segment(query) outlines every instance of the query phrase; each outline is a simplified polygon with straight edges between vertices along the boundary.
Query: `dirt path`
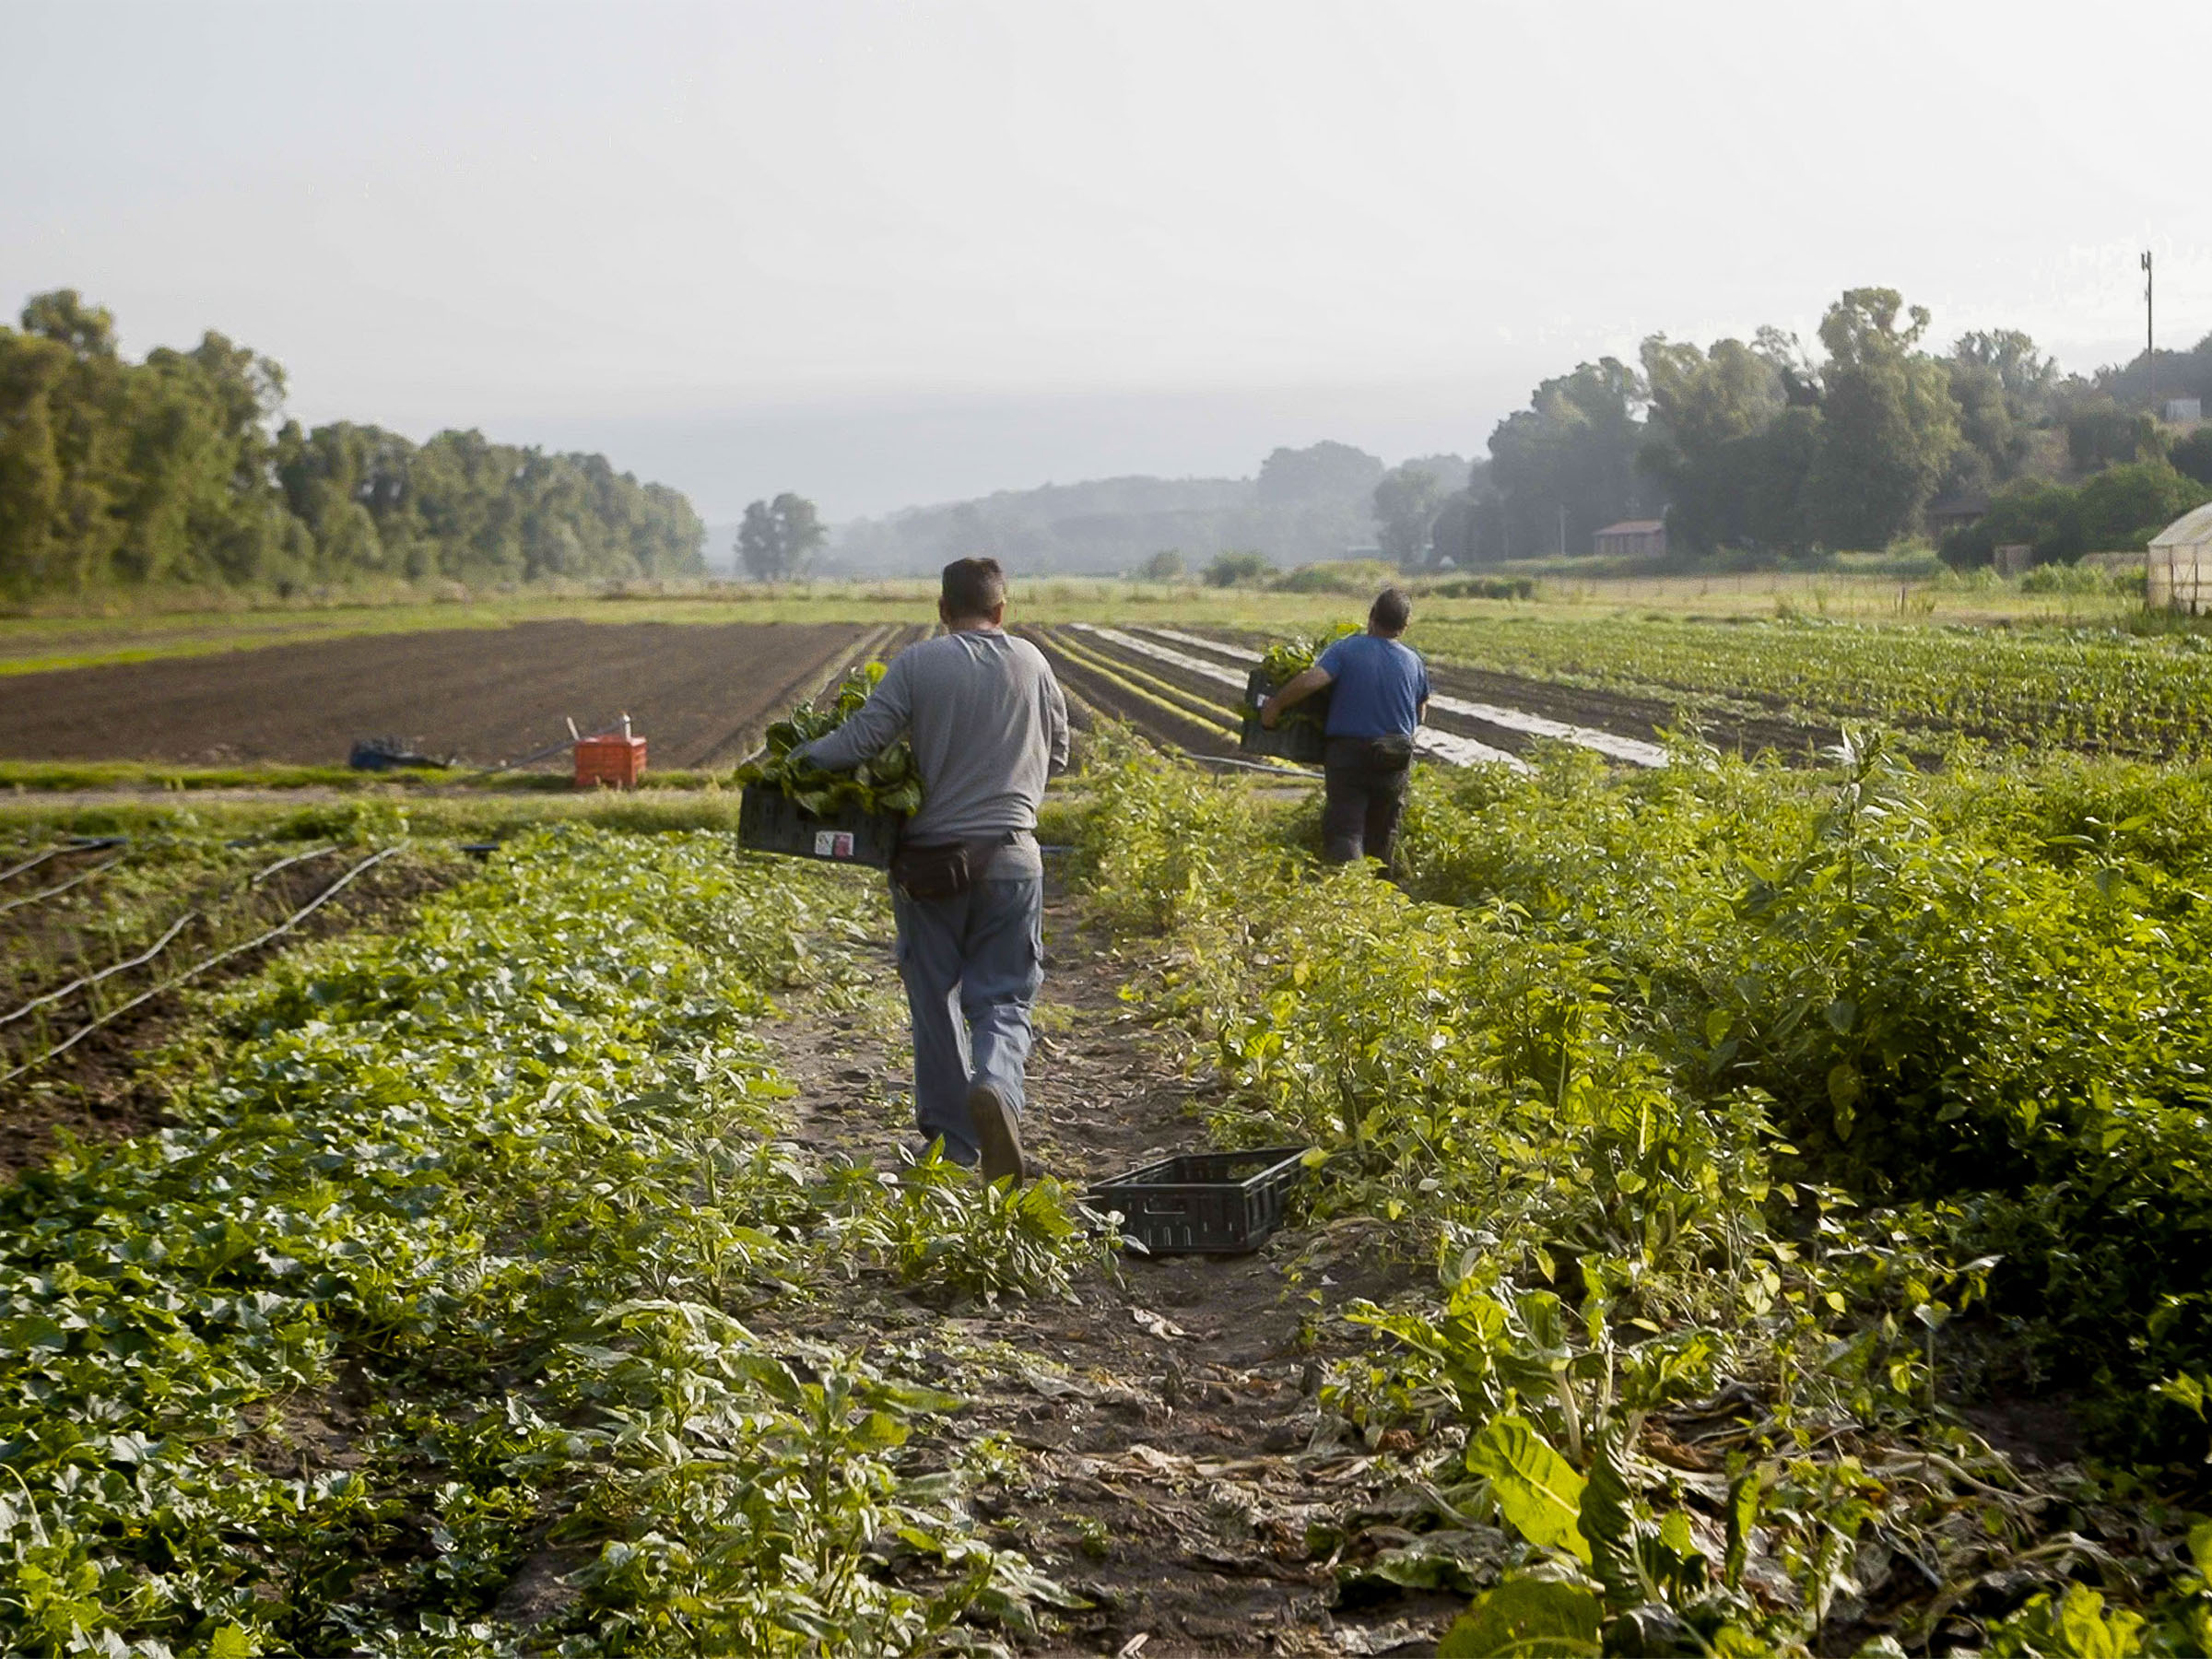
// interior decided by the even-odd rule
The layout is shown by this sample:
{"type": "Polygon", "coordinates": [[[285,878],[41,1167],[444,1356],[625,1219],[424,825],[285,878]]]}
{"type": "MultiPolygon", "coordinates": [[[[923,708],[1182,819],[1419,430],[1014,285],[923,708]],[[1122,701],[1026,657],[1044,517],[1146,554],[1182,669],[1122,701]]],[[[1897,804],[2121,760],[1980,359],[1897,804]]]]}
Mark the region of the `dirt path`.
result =
{"type": "MultiPolygon", "coordinates": [[[[1388,1520],[1408,1521],[1408,1474],[1394,1454],[1319,1443],[1315,1394],[1324,1363],[1348,1336],[1325,1311],[1401,1283],[1361,1229],[1284,1231],[1253,1256],[1124,1258],[1120,1284],[1090,1279],[1074,1306],[1037,1300],[947,1314],[925,1293],[862,1309],[823,1310],[821,1325],[849,1340],[855,1319],[882,1321],[936,1347],[949,1384],[973,1402],[957,1428],[963,1436],[1003,1435],[1027,1453],[1020,1472],[978,1494],[995,1537],[1093,1604],[1023,1650],[1049,1653],[1355,1654],[1425,1653],[1465,1599],[1359,1582],[1340,1606],[1337,1569],[1393,1541],[1388,1520]]],[[[1048,975],[1025,1131],[1038,1165],[1075,1185],[1206,1141],[1165,1040],[1141,1027],[1116,993],[1126,973],[1065,897],[1052,899],[1046,916],[1048,975]]],[[[899,1146],[912,1142],[910,1053],[888,946],[874,945],[887,994],[858,1010],[800,1005],[769,1033],[783,1075],[797,1087],[794,1136],[818,1155],[842,1154],[897,1168],[899,1146]]]]}

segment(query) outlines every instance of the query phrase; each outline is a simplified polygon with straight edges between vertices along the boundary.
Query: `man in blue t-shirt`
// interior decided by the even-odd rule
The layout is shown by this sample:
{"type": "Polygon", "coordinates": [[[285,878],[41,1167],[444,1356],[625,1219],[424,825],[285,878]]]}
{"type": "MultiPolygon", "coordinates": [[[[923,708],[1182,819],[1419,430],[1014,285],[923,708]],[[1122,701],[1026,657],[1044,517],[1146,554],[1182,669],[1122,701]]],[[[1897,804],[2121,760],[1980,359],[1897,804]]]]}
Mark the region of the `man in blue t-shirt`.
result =
{"type": "Polygon", "coordinates": [[[1259,714],[1264,726],[1276,727],[1282,712],[1324,688],[1334,686],[1326,725],[1324,857],[1330,863],[1350,863],[1367,855],[1389,864],[1417,731],[1425,714],[1430,692],[1423,660],[1399,639],[1411,618],[1408,595],[1394,587],[1383,590],[1371,606],[1367,632],[1340,639],[1264,704],[1259,714]]]}

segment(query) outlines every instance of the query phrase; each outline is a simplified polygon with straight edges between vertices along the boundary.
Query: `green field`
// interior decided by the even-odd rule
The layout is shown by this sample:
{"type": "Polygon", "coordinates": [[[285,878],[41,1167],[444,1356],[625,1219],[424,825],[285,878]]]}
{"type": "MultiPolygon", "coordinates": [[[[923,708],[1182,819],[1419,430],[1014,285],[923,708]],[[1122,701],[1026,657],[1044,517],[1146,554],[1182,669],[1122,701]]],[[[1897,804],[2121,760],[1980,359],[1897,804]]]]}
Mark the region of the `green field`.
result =
{"type": "MultiPolygon", "coordinates": [[[[1011,1198],[889,1156],[905,1110],[880,883],[741,852],[721,779],[623,795],[488,790],[244,774],[135,793],[145,773],[23,774],[0,821],[0,865],[120,832],[128,848],[55,856],[74,885],[6,912],[13,1003],[145,951],[189,911],[193,958],[246,938],[377,852],[407,876],[377,907],[176,994],[152,1037],[84,1072],[38,1067],[46,1048],[186,959],[164,955],[1,1030],[23,1112],[135,1099],[131,1132],[54,1137],[0,1200],[0,1646],[29,1653],[513,1655],[1125,1651],[1147,1615],[1126,1588],[1276,1597],[1283,1618],[1474,1653],[2185,1654],[2212,1649],[2212,778],[2203,760],[2206,661],[2192,635],[1765,616],[1735,622],[1547,599],[1430,606],[1420,640],[1435,658],[1545,684],[1847,724],[1842,752],[1791,769],[1677,744],[1666,767],[1637,772],[1560,745],[1506,767],[1419,771],[1396,884],[1319,866],[1313,800],[1185,765],[1111,727],[1048,806],[1045,840],[1072,843],[1047,992],[1103,971],[1107,995],[1045,1010],[1037,1085],[1104,1137],[1141,1096],[1187,1101],[1180,1137],[1312,1148],[1286,1234],[1238,1278],[1112,1252],[1060,1185],[1011,1198]],[[858,1157],[809,1110],[856,1045],[881,1042],[858,1157]],[[1239,1398],[1272,1387],[1298,1407],[1279,1434],[1240,1438],[1239,1398]],[[1274,1320],[1280,1351],[1225,1363],[1241,1325],[1274,1320]]],[[[1142,594],[1065,595],[1086,618],[1265,631],[1358,609],[1342,595],[1142,594]]],[[[819,599],[882,606],[909,620],[919,594],[819,599]]]]}
{"type": "Polygon", "coordinates": [[[2112,628],[1948,628],[1766,618],[1727,622],[1622,616],[1576,618],[1535,615],[1423,621],[1418,641],[1436,659],[1561,684],[1630,692],[1698,710],[1778,711],[1815,722],[1865,719],[1920,735],[1959,734],[2005,747],[2057,747],[2160,757],[2202,755],[2212,739],[2212,649],[2195,633],[2141,636],[2112,628]]]}
{"type": "MultiPolygon", "coordinates": [[[[842,621],[867,624],[927,620],[934,609],[935,584],[919,580],[807,582],[766,588],[729,583],[679,583],[427,599],[412,589],[372,594],[340,592],[324,600],[263,601],[211,609],[187,594],[175,597],[173,609],[143,595],[100,609],[57,607],[0,617],[0,675],[225,652],[347,636],[497,627],[546,619],[689,622],[842,621]]],[[[2124,618],[2133,601],[2106,585],[2085,592],[2025,590],[2019,583],[1924,574],[1904,578],[1845,571],[1832,572],[1591,577],[1547,570],[1529,602],[1441,598],[1423,601],[1420,622],[1531,614],[1561,618],[1644,614],[1771,618],[1779,613],[1879,621],[2111,623],[2124,618]]],[[[1277,629],[1312,626],[1361,607],[1362,592],[1306,594],[1089,578],[1043,578],[1017,583],[1012,606],[1021,620],[1045,624],[1077,620],[1277,629]]]]}

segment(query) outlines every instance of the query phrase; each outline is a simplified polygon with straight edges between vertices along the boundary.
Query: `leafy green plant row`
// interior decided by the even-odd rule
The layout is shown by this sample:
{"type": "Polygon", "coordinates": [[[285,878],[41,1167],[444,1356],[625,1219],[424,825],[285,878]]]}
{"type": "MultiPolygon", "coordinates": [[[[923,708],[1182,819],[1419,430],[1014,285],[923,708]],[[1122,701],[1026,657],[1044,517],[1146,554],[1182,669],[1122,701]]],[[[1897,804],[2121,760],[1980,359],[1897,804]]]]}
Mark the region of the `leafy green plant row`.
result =
{"type": "Polygon", "coordinates": [[[2041,1653],[2197,1653],[2212,1639],[2212,1527],[2190,1528],[2186,1469],[2205,1453],[2206,1151],[2203,886],[2212,782],[2195,772],[2072,762],[1920,779],[1867,745],[1814,778],[1753,768],[1686,747],[1664,771],[1628,780],[1566,758],[1530,775],[1423,773],[1405,834],[1406,888],[1315,868],[1300,841],[1236,790],[1129,753],[1100,766],[1082,847],[1095,903],[1126,931],[1161,936],[1164,956],[1140,991],[1198,1034],[1227,1085],[1214,1129],[1250,1143],[1304,1136],[1327,1149],[1319,1212],[1378,1216],[1437,1264],[1441,1290],[1364,1311],[1382,1347],[1333,1381],[1328,1398],[1371,1439],[1405,1425],[1423,1432],[1450,1527],[1408,1550],[1479,1555],[1490,1526],[1519,1543],[1445,1652],[1894,1653],[1893,1641],[2041,1653]],[[1951,1415],[1975,1390],[2059,1386],[2085,1394],[2109,1445],[2153,1466],[2030,1484],[1951,1415]]]}
{"type": "Polygon", "coordinates": [[[1774,621],[1734,625],[1618,618],[1502,618],[1420,624],[1417,642],[1441,661],[1573,684],[1680,697],[1693,712],[1700,703],[1787,708],[1822,724],[1860,718],[1924,733],[1958,733],[2002,745],[2090,750],[2155,759],[2201,756],[2212,750],[2212,655],[2195,636],[2143,637],[2112,630],[1995,630],[1774,621]]]}
{"type": "Polygon", "coordinates": [[[723,834],[624,838],[564,828],[516,843],[482,877],[431,901],[407,933],[311,950],[223,999],[192,1040],[156,1062],[177,1083],[176,1125],[151,1138],[70,1153],[0,1194],[0,1647],[27,1654],[424,1654],[910,1652],[974,1618],[1018,1624],[1058,1591],[971,1535],[959,1506],[961,1459],[907,1444],[952,1405],[900,1350],[841,1351],[768,1335],[777,1303],[823,1275],[868,1272],[965,1295],[1060,1291],[1099,1249],[1050,1183],[1002,1194],[931,1162],[897,1173],[805,1167],[775,1141],[782,1087],[752,1030],[778,988],[836,990],[841,944],[877,921],[875,892],[834,875],[747,857],[723,834]],[[501,1594],[535,1560],[560,1564],[527,1635],[501,1594]]]}

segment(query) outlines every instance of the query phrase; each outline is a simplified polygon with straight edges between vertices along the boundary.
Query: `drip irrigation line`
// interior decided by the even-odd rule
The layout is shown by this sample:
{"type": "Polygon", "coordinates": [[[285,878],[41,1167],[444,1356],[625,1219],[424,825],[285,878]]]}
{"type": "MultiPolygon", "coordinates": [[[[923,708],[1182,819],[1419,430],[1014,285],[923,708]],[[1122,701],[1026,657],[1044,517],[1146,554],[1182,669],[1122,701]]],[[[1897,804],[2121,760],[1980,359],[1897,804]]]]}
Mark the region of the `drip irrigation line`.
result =
{"type": "Polygon", "coordinates": [[[288,867],[323,856],[338,850],[337,844],[332,843],[279,860],[257,872],[249,879],[248,888],[257,887],[268,877],[288,867]]]}
{"type": "Polygon", "coordinates": [[[359,876],[404,850],[398,845],[372,854],[347,870],[284,922],[251,940],[212,955],[160,984],[151,988],[88,1023],[41,1054],[0,1077],[2,1087],[65,1053],[99,1030],[134,1009],[185,983],[219,964],[262,947],[290,932],[359,876]]]}
{"type": "Polygon", "coordinates": [[[65,846],[50,848],[4,870],[0,870],[0,881],[4,881],[35,868],[52,859],[74,849],[65,846]]]}
{"type": "Polygon", "coordinates": [[[0,881],[6,881],[37,867],[53,858],[68,853],[100,850],[124,844],[128,838],[117,836],[76,838],[66,843],[47,849],[0,872],[0,881]]]}
{"type": "Polygon", "coordinates": [[[95,985],[118,973],[145,964],[161,952],[201,912],[189,910],[177,919],[154,945],[137,956],[115,963],[105,969],[73,981],[53,991],[41,994],[11,1012],[0,1017],[1,1027],[24,1018],[40,1007],[60,1000],[75,991],[95,985]]]}
{"type": "Polygon", "coordinates": [[[43,900],[56,897],[80,885],[126,859],[129,855],[127,851],[91,866],[67,880],[51,887],[0,903],[0,915],[43,900]]]}

